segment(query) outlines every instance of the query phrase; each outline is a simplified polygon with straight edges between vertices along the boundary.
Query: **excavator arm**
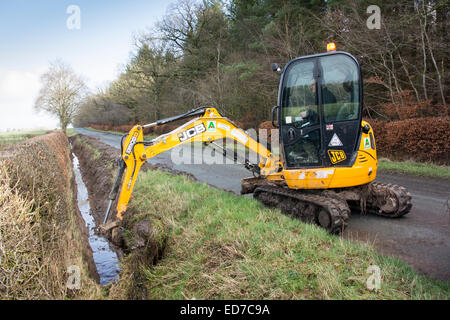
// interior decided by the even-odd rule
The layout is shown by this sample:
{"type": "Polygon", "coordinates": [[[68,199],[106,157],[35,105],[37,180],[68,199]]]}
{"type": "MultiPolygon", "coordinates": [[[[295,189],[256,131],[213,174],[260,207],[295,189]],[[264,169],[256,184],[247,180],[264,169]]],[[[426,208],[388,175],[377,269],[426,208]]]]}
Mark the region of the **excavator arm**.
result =
{"type": "MultiPolygon", "coordinates": [[[[128,135],[122,137],[121,148],[121,160],[117,176],[109,197],[109,202],[104,221],[106,223],[112,204],[116,198],[120,187],[120,194],[117,206],[117,217],[121,220],[129,201],[139,172],[142,166],[147,160],[173,148],[179,145],[191,142],[202,142],[206,144],[212,144],[216,141],[228,138],[236,141],[258,154],[260,159],[258,164],[252,164],[248,159],[244,159],[244,164],[246,168],[263,177],[281,172],[282,165],[278,156],[274,156],[268,149],[248,135],[228,119],[222,116],[215,108],[205,107],[190,111],[181,115],[165,119],[143,126],[137,125],[131,129],[128,135]],[[150,141],[144,141],[143,129],[163,124],[194,116],[198,116],[169,133],[160,136],[150,141]]],[[[223,154],[226,155],[226,149],[223,154]]]]}

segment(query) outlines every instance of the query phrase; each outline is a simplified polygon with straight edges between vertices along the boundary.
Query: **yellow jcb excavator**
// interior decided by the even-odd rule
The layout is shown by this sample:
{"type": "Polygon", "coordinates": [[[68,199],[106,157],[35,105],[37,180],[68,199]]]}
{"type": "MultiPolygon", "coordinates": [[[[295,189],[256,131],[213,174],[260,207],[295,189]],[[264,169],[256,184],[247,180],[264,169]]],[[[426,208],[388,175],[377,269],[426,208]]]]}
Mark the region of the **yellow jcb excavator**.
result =
{"type": "MultiPolygon", "coordinates": [[[[278,207],[285,213],[307,222],[316,223],[333,234],[344,230],[352,208],[393,218],[407,214],[412,206],[410,193],[401,186],[373,182],[377,172],[377,158],[374,134],[368,122],[362,120],[363,90],[360,66],[356,58],[345,52],[332,50],[325,53],[295,58],[282,68],[273,63],[272,69],[281,73],[277,105],[272,110],[272,125],[279,130],[279,156],[251,137],[212,107],[202,107],[183,114],[144,125],[137,125],[128,134],[122,137],[120,167],[110,196],[104,222],[108,219],[109,212],[120,188],[120,194],[117,206],[117,216],[120,220],[127,207],[140,168],[149,159],[178,145],[197,141],[205,144],[218,146],[215,142],[226,138],[235,140],[259,155],[259,163],[251,163],[248,158],[243,161],[246,168],[253,172],[253,177],[241,180],[241,194],[251,193],[265,205],[278,207]],[[196,117],[173,131],[149,141],[144,140],[143,129],[190,117],[196,117]]],[[[226,156],[228,150],[222,149],[226,156]]]]}

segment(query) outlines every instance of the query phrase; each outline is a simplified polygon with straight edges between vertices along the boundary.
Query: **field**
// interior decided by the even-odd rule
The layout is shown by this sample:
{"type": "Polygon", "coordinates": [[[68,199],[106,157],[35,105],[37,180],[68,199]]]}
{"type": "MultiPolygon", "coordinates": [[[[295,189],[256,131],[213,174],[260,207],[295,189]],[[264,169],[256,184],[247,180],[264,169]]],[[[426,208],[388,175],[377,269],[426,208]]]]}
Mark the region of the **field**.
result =
{"type": "Polygon", "coordinates": [[[36,130],[32,131],[28,131],[6,132],[1,132],[0,135],[0,150],[2,150],[8,146],[18,143],[33,137],[35,136],[42,135],[48,132],[50,130],[36,130]]]}

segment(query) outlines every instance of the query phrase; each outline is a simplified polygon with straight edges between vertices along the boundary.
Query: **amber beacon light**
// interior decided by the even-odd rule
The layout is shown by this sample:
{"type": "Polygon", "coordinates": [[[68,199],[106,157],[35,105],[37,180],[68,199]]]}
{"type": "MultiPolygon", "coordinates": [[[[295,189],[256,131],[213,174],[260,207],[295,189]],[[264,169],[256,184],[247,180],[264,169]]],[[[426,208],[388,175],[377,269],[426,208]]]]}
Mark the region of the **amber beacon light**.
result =
{"type": "Polygon", "coordinates": [[[334,51],[336,51],[336,44],[333,42],[329,43],[327,45],[327,52],[334,51]]]}

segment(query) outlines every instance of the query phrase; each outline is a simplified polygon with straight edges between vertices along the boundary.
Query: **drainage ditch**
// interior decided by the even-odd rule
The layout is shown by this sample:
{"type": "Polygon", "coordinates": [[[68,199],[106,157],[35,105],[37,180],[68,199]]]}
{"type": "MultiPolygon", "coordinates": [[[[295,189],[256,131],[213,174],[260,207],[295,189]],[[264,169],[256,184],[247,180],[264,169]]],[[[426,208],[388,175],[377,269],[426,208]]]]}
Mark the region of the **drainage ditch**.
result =
{"type": "Polygon", "coordinates": [[[82,177],[79,161],[76,155],[72,153],[73,159],[73,169],[75,176],[77,191],[77,200],[79,209],[85,222],[86,226],[89,231],[89,243],[93,253],[93,257],[100,279],[100,284],[105,285],[117,281],[119,278],[120,267],[119,262],[120,251],[116,250],[109,242],[106,238],[95,233],[96,226],[93,214],[91,210],[88,191],[82,177]]]}

